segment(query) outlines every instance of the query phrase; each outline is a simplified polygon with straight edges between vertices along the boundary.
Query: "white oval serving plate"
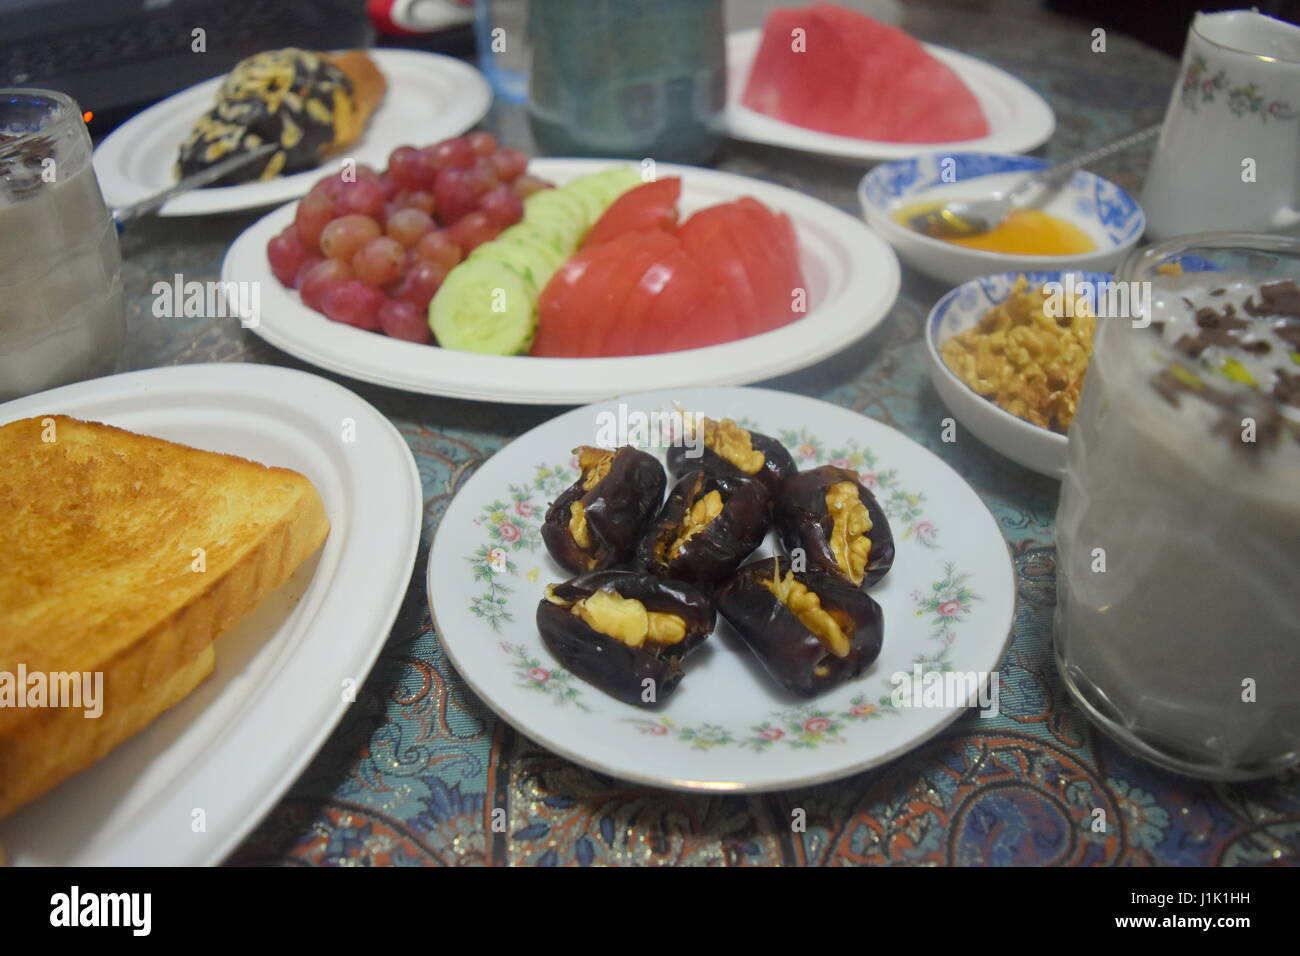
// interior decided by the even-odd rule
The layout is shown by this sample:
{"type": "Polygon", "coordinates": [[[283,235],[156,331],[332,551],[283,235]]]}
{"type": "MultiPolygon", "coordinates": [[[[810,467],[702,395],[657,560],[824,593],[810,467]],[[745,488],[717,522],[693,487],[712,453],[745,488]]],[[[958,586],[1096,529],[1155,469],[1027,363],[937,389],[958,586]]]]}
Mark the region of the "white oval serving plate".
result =
{"type": "Polygon", "coordinates": [[[807,129],[755,111],[741,104],[741,97],[763,36],[760,28],[732,33],[727,38],[728,78],[727,132],[736,139],[819,154],[827,157],[870,163],[899,159],[923,153],[956,149],[1023,153],[1049,140],[1056,126],[1053,111],[1046,101],[1027,85],[1005,71],[986,62],[944,47],[923,43],[925,51],[952,69],[978,100],[988,121],[990,132],[986,137],[948,143],[905,143],[865,140],[807,129]]]}
{"type": "Polygon", "coordinates": [[[248,616],[216,640],[216,671],[188,697],[97,763],[0,823],[0,839],[11,863],[45,865],[203,865],[219,863],[261,819],[305,768],[347,709],[345,680],[359,688],[387,639],[409,581],[420,536],[424,498],[414,459],[402,436],[378,411],[348,390],[315,375],[272,366],[231,363],[166,367],[86,381],[0,405],[0,423],[47,413],[60,413],[296,470],[310,478],[322,497],[332,527],[321,551],[248,616]],[[203,810],[204,831],[195,831],[196,810],[203,810]],[[343,440],[348,419],[356,441],[343,440]]]}
{"type": "MultiPolygon", "coordinates": [[[[252,330],[271,344],[307,362],[350,377],[403,390],[477,400],[532,404],[579,403],[652,388],[756,382],[803,368],[836,353],[874,328],[888,313],[898,294],[900,270],[893,250],[858,219],[797,191],[727,172],[658,163],[657,175],[682,177],[681,213],[748,195],[790,216],[799,240],[809,299],[809,313],[797,322],[763,334],[707,348],[655,355],[589,359],[483,355],[406,342],[336,323],[302,304],[296,291],[283,287],[272,274],[265,254],[268,241],[293,221],[296,205],[279,208],[248,228],[232,245],[222,266],[222,281],[258,282],[261,293],[260,321],[252,330]]],[[[528,172],[559,183],[609,167],[619,161],[583,159],[535,159],[528,172]]]]}
{"type": "MultiPolygon", "coordinates": [[[[422,51],[395,49],[366,50],[388,81],[387,92],[360,139],[339,155],[328,158],[316,169],[263,181],[194,190],[168,201],[157,213],[164,216],[203,215],[276,205],[304,195],[319,178],[338,169],[344,157],[382,170],[393,148],[405,144],[421,146],[459,135],[479,121],[491,105],[492,91],[480,73],[462,60],[422,51]]],[[[177,150],[198,118],[213,107],[223,75],[182,90],[133,117],[106,137],[94,152],[94,168],[107,205],[126,205],[174,184],[177,150]]]]}

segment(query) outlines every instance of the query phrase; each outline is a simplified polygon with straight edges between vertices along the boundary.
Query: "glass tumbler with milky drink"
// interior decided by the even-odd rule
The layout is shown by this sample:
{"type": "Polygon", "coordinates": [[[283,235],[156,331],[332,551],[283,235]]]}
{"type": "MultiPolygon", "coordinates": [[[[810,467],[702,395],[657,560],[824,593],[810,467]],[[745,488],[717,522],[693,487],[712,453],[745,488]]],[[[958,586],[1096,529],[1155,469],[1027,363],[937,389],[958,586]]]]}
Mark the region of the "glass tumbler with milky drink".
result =
{"type": "Polygon", "coordinates": [[[1063,678],[1076,700],[1102,729],[1154,763],[1194,776],[1227,780],[1269,775],[1300,761],[1300,242],[1291,238],[1212,232],[1171,240],[1130,256],[1116,278],[1150,284],[1149,309],[1132,320],[1112,318],[1102,325],[1069,439],[1068,467],[1057,516],[1058,580],[1055,650],[1063,678]]]}
{"type": "Polygon", "coordinates": [[[0,401],[115,371],[124,335],[121,261],[115,226],[106,208],[91,163],[91,142],[78,105],[64,94],[40,90],[0,89],[0,401]]]}

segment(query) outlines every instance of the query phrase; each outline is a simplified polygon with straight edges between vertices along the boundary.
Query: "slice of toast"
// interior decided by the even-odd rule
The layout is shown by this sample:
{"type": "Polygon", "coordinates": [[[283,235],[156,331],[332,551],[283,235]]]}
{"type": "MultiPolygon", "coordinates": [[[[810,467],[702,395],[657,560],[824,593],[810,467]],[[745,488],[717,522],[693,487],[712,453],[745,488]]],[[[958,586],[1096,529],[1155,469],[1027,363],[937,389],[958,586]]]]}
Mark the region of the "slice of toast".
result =
{"type": "Polygon", "coordinates": [[[103,674],[103,717],[90,719],[68,708],[0,706],[0,818],[96,760],[182,698],[212,670],[207,657],[214,639],[257,605],[321,545],[330,530],[322,501],[310,481],[299,473],[52,414],[18,421],[0,428],[0,674],[103,674]]]}

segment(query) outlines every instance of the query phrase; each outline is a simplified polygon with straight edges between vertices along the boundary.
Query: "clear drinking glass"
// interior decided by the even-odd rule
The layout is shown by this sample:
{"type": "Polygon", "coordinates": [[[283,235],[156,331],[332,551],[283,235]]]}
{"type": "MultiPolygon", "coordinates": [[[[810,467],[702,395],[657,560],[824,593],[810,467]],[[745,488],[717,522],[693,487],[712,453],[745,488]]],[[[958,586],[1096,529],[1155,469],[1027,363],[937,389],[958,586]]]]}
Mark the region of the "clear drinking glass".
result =
{"type": "Polygon", "coordinates": [[[723,135],[722,117],[726,96],[725,36],[722,0],[532,0],[528,14],[528,31],[532,41],[528,94],[529,123],[538,146],[548,155],[641,158],[697,164],[706,162],[716,151],[723,135]]]}
{"type": "Polygon", "coordinates": [[[115,371],[125,331],[120,254],[116,230],[104,202],[91,163],[91,142],[77,103],[61,93],[40,90],[0,89],[0,401],[115,371]]]}
{"type": "Polygon", "coordinates": [[[1300,761],[1300,406],[1300,320],[1261,319],[1241,302],[1250,289],[1255,310],[1264,302],[1259,286],[1300,279],[1300,242],[1282,237],[1223,233],[1181,237],[1132,254],[1116,276],[1120,282],[1147,283],[1150,304],[1137,319],[1104,319],[1069,437],[1069,459],[1057,516],[1058,578],[1055,649],[1062,676],[1077,702],[1104,731],[1155,763],[1191,775],[1216,779],[1240,779],[1268,775],[1300,761]],[[1252,345],[1235,367],[1224,358],[1238,351],[1209,345],[1197,358],[1185,351],[1203,337],[1242,326],[1214,317],[1228,312],[1225,303],[1235,303],[1232,315],[1289,329],[1290,346],[1253,324],[1233,337],[1271,341],[1268,350],[1252,345]],[[1263,386],[1292,376],[1288,405],[1263,386]]]}

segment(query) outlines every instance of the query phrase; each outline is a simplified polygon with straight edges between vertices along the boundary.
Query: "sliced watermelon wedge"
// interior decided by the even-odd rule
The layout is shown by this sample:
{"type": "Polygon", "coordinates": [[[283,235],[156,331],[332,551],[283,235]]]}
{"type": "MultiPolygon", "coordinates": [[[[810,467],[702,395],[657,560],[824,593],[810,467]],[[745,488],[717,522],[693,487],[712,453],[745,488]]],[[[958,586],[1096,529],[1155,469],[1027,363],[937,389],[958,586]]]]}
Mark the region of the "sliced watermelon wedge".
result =
{"type": "Polygon", "coordinates": [[[823,132],[875,141],[910,143],[958,142],[988,136],[989,125],[977,99],[950,68],[928,54],[918,42],[899,29],[829,3],[816,3],[806,8],[775,10],[766,17],[762,42],[740,101],[747,107],[789,123],[823,132]]]}

